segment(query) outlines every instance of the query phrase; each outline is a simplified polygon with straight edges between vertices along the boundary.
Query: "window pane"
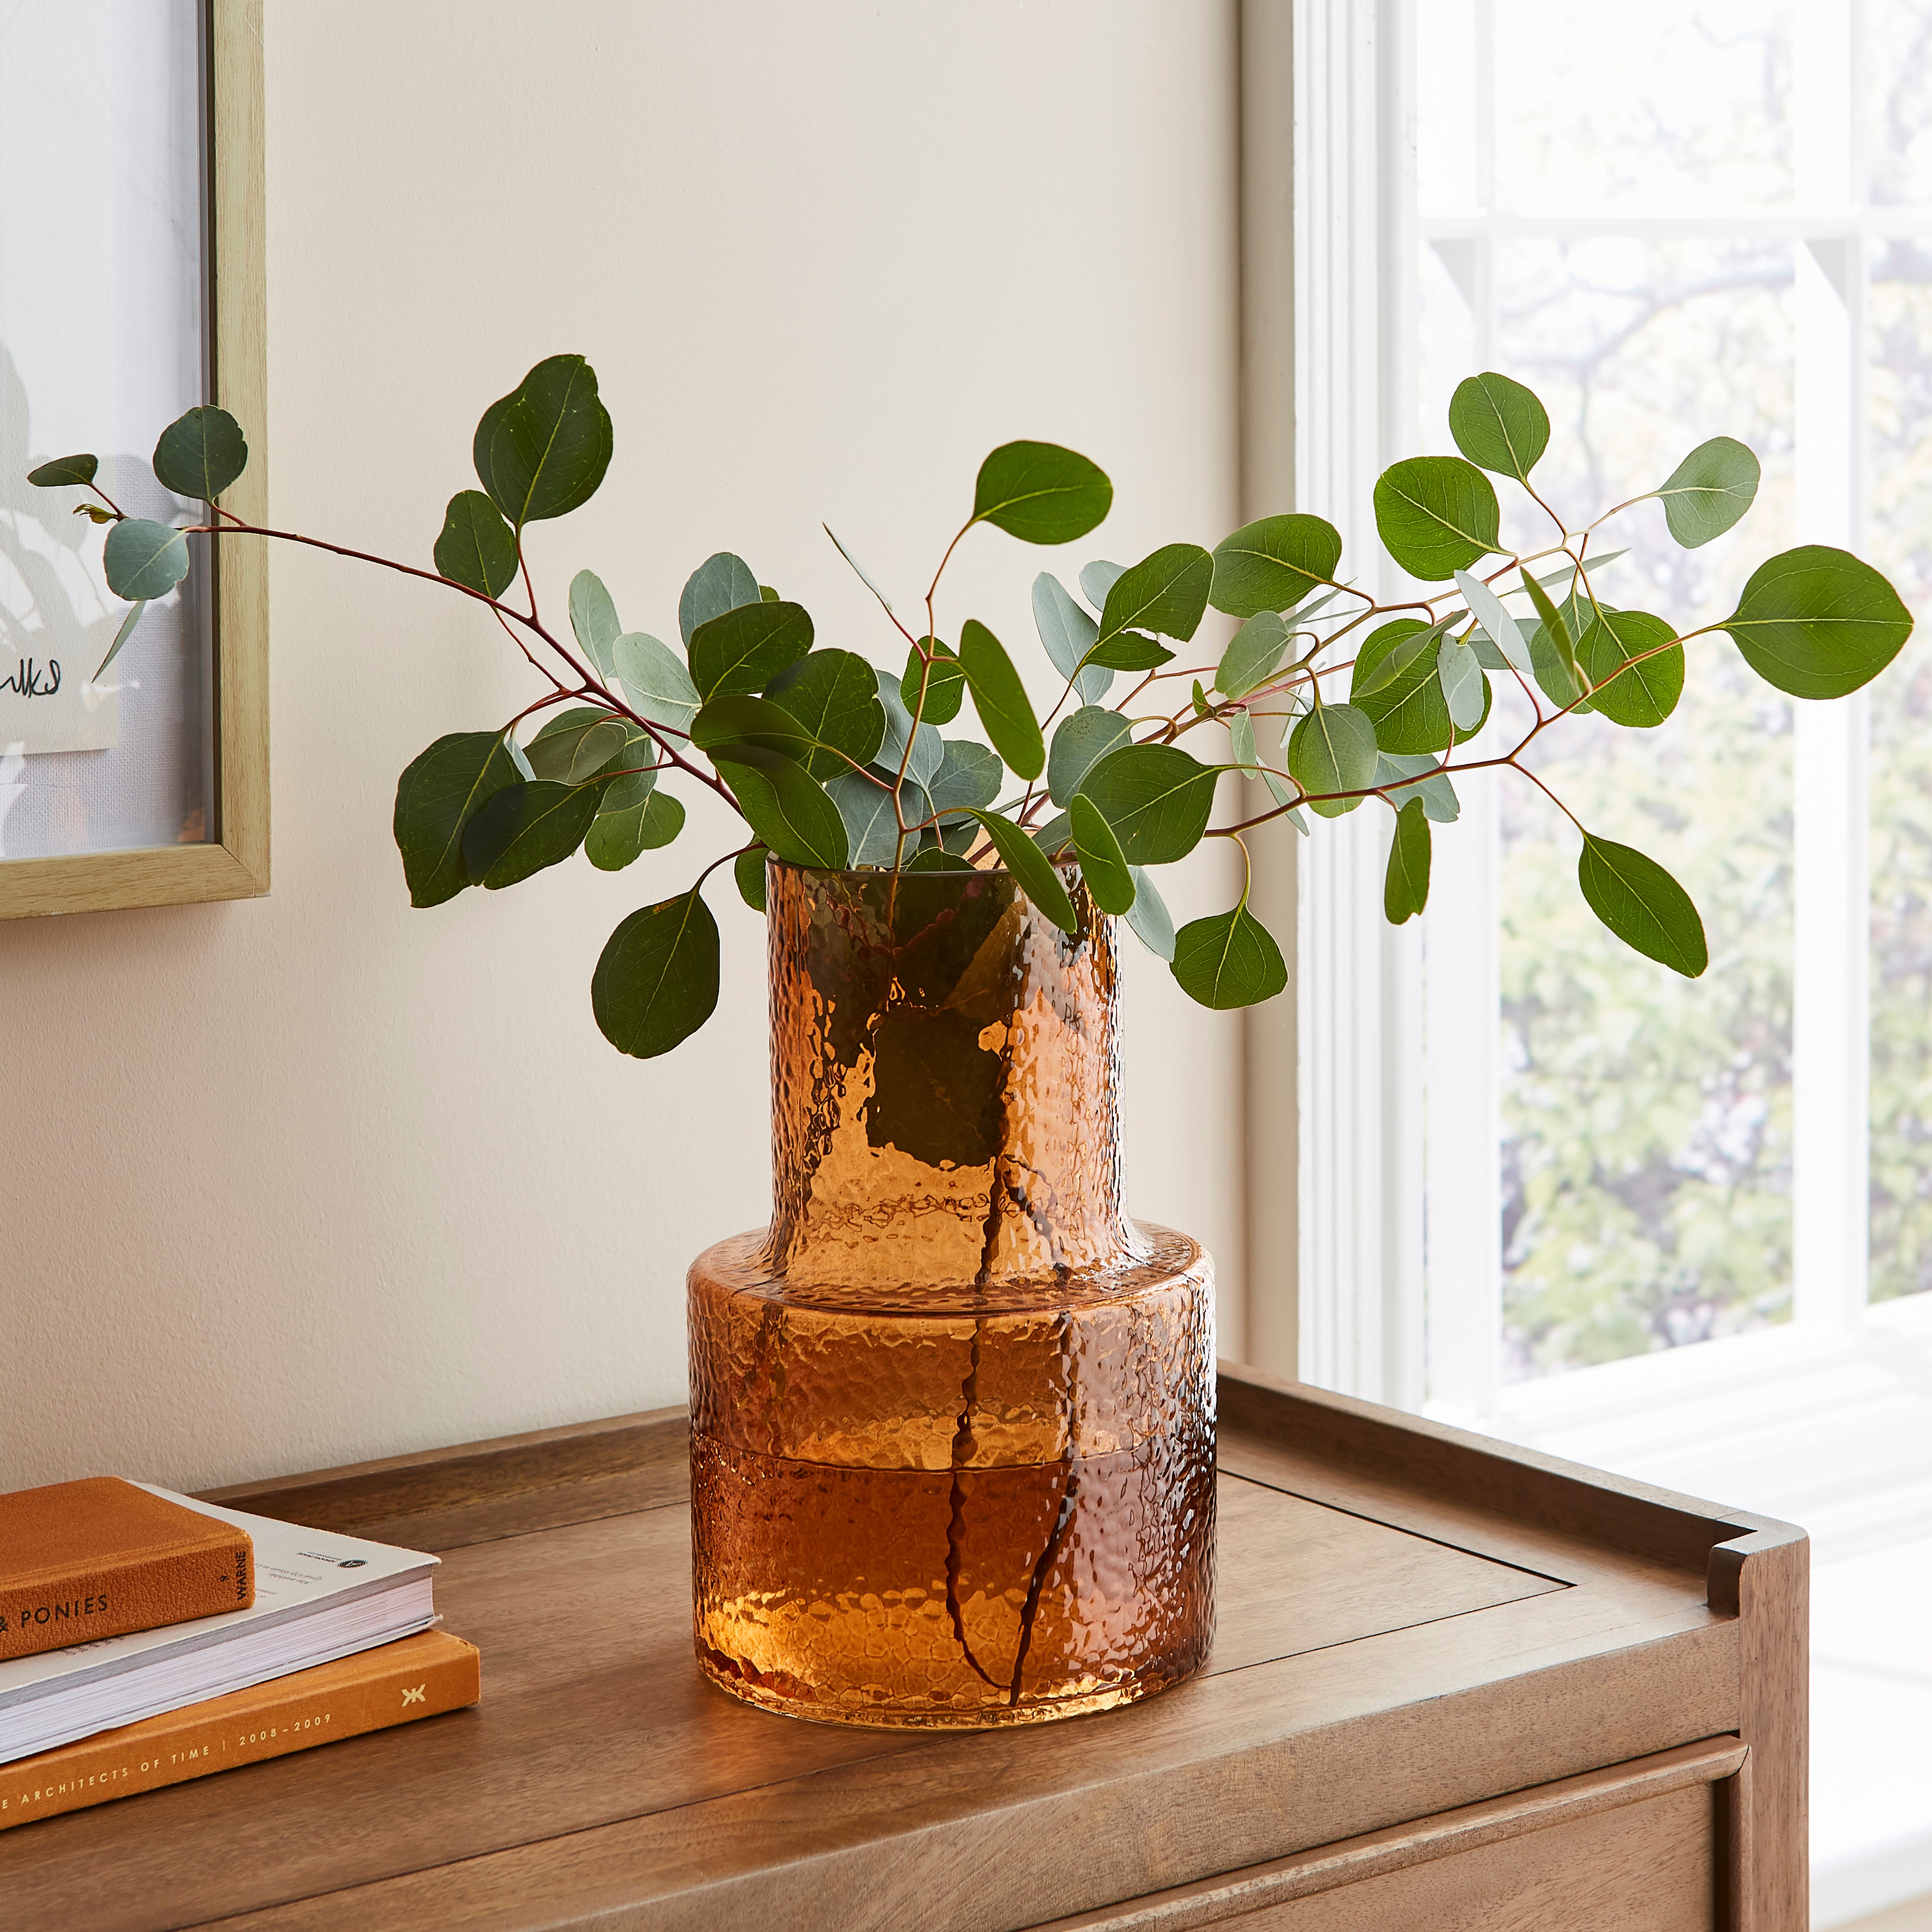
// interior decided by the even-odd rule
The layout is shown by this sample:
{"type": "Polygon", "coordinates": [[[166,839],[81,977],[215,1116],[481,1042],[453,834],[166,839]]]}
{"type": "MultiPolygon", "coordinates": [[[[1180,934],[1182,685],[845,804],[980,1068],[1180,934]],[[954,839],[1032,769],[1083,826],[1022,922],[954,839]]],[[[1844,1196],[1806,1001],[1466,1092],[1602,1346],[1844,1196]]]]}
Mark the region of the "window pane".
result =
{"type": "Polygon", "coordinates": [[[1869,294],[1870,501],[1865,550],[1894,580],[1921,622],[1898,664],[1871,688],[1870,1294],[1874,1300],[1932,1289],[1932,634],[1922,627],[1932,603],[1932,250],[1902,240],[1886,246],[1874,259],[1869,294]]]}

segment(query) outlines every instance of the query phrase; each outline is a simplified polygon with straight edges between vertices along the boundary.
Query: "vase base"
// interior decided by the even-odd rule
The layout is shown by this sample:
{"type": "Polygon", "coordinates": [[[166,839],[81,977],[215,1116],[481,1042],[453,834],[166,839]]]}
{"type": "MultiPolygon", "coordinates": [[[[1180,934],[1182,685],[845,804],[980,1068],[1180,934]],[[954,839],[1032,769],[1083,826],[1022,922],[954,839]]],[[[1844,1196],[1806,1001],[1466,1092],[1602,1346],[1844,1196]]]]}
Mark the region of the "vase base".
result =
{"type": "Polygon", "coordinates": [[[1199,1663],[1168,1670],[1144,1672],[1130,1680],[1076,1695],[956,1708],[932,1706],[908,1709],[833,1700],[773,1688],[700,1651],[698,1660],[702,1674],[718,1690],[754,1708],[809,1722],[854,1728],[935,1730],[982,1730],[1055,1722],[1123,1707],[1168,1690],[1198,1672],[1199,1663]]]}

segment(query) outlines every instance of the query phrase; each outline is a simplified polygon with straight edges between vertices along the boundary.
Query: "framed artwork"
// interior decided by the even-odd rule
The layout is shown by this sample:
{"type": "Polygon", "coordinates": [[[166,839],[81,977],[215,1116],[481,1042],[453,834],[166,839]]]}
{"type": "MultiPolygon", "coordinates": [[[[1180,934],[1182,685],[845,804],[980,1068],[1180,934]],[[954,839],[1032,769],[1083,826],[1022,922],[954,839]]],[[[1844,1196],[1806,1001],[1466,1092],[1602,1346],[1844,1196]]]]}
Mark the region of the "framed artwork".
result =
{"type": "Polygon", "coordinates": [[[125,609],[106,590],[100,558],[106,532],[76,511],[82,490],[30,487],[29,469],[75,450],[100,452],[100,484],[128,514],[186,526],[207,516],[157,482],[150,455],[160,429],[194,405],[214,401],[234,413],[256,441],[223,504],[255,524],[266,520],[262,0],[17,0],[0,11],[0,917],[232,898],[266,892],[269,874],[266,567],[262,548],[190,537],[201,552],[186,580],[149,607],[124,649],[103,668],[125,609]]]}

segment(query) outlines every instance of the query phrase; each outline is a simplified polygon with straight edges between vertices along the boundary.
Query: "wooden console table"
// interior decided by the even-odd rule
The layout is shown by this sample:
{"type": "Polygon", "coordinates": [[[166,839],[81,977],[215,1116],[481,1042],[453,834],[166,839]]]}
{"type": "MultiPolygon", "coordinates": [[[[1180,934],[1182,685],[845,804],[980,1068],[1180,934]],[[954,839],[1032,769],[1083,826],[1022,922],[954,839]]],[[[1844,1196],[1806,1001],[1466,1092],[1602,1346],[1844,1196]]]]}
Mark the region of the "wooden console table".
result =
{"type": "Polygon", "coordinates": [[[745,1708],[703,1684],[691,1662],[682,1413],[667,1411],[212,1492],[257,1512],[441,1551],[439,1608],[484,1655],[482,1707],[0,1833],[0,1923],[18,1930],[221,1926],[234,1932],[421,1932],[426,1928],[753,1928],[753,1932],[1139,1932],[1233,1924],[1244,1932],[1803,1931],[1805,1924],[1806,1540],[1796,1529],[1622,1482],[1371,1406],[1228,1368],[1222,1373],[1220,1634],[1206,1674],[1138,1707],[1036,1729],[936,1736],[820,1727],[745,1708]]]}

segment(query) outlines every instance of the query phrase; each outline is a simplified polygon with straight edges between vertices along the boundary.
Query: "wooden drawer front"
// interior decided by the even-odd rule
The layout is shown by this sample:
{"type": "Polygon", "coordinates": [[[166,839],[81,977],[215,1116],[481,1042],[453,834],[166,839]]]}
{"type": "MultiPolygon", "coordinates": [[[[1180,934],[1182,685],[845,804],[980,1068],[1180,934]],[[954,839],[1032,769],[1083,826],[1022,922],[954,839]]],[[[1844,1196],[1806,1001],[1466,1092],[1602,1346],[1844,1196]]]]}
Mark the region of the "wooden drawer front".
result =
{"type": "Polygon", "coordinates": [[[1222,1922],[1240,1932],[1387,1932],[1398,1927],[1429,1932],[1714,1932],[1718,1843],[1712,1787],[1701,1785],[1372,1876],[1222,1922]]]}
{"type": "MultiPolygon", "coordinates": [[[[1747,1750],[1736,1736],[1721,1736],[1467,1807],[1037,1928],[1035,1932],[1193,1932],[1210,1925],[1235,1932],[1734,1932],[1747,1750]]],[[[1784,1926],[1763,1925],[1753,1932],[1788,1932],[1784,1926]]]]}

